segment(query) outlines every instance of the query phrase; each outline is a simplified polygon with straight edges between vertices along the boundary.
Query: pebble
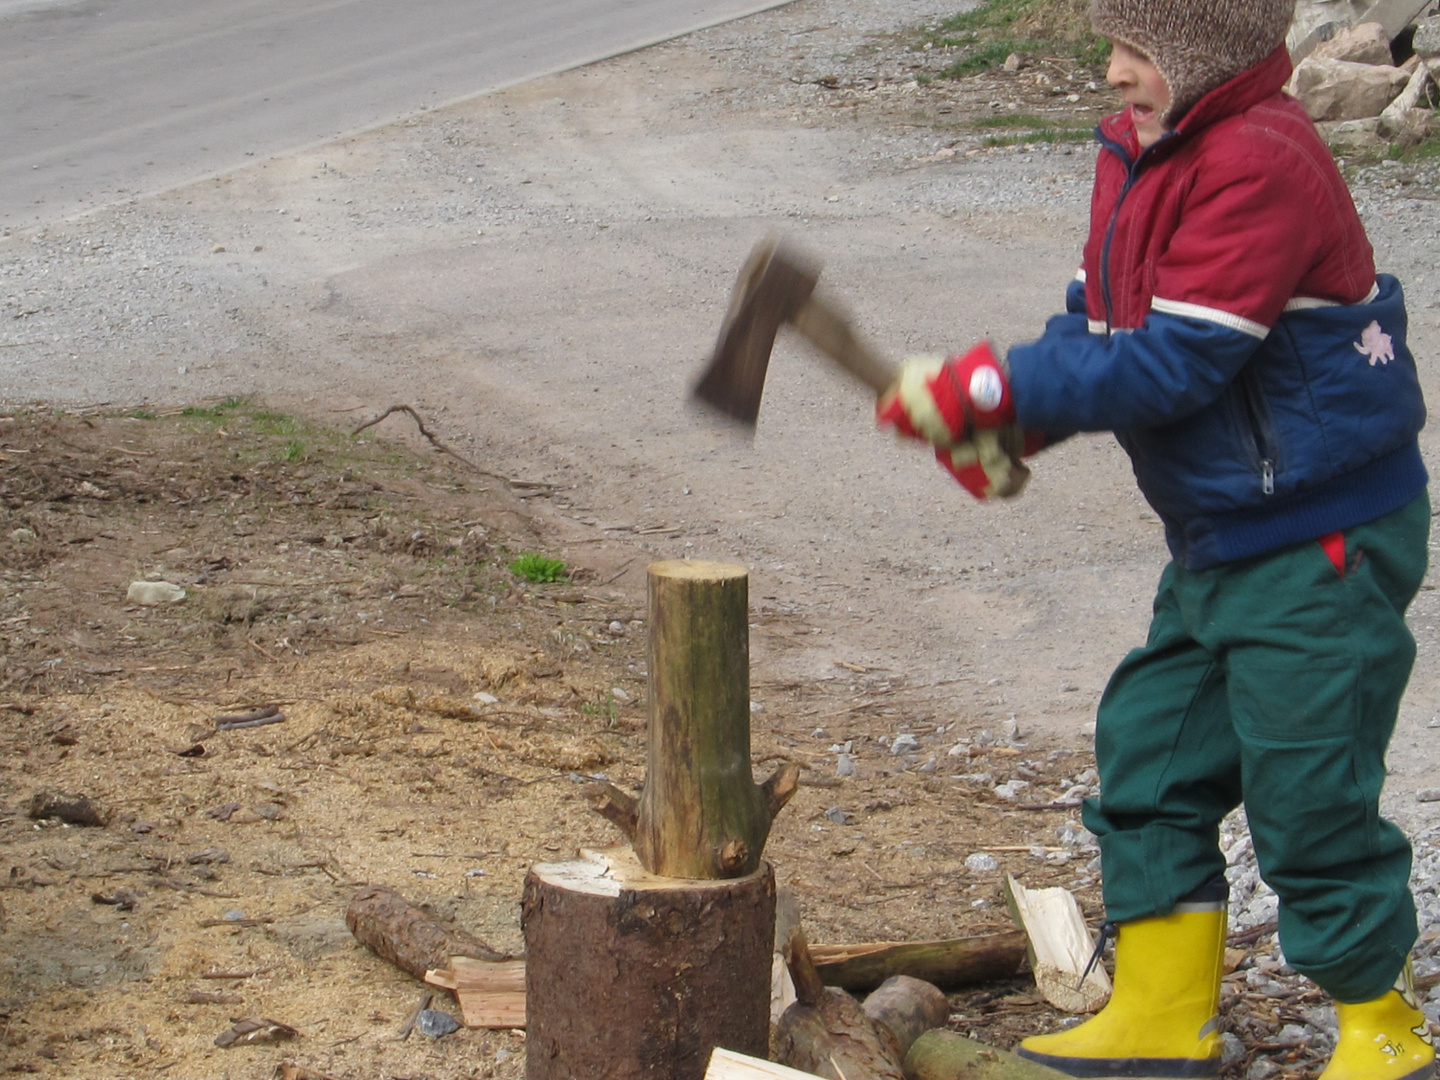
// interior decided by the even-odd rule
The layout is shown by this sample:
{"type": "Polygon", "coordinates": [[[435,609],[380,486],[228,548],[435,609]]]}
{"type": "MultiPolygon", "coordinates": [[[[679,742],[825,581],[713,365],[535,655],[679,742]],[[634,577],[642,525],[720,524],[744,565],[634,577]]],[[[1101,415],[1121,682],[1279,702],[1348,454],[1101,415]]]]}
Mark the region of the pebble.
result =
{"type": "Polygon", "coordinates": [[[965,861],[966,868],[972,871],[981,872],[995,871],[999,869],[999,862],[995,857],[987,853],[978,852],[968,856],[965,861]]]}
{"type": "Polygon", "coordinates": [[[825,818],[835,824],[845,825],[850,823],[855,816],[839,807],[832,807],[824,812],[825,818]]]}
{"type": "Polygon", "coordinates": [[[499,698],[490,693],[482,691],[474,694],[474,700],[483,704],[499,704],[499,698]]]}
{"type": "Polygon", "coordinates": [[[183,587],[164,581],[137,581],[131,583],[127,591],[127,602],[146,606],[154,606],[182,601],[188,595],[183,587]]]}
{"type": "Polygon", "coordinates": [[[451,1034],[459,1029],[460,1025],[451,1015],[441,1010],[425,1009],[418,1016],[415,1025],[415,1029],[424,1035],[434,1038],[440,1038],[451,1034]]]}
{"type": "Polygon", "coordinates": [[[1419,789],[1416,794],[1416,800],[1421,803],[1440,802],[1440,787],[1419,789]]]}
{"type": "Polygon", "coordinates": [[[837,756],[836,777],[849,777],[856,775],[856,768],[854,759],[850,754],[842,753],[837,756]]]}
{"type": "Polygon", "coordinates": [[[919,739],[912,733],[903,733],[894,737],[890,750],[893,756],[916,751],[919,747],[919,739]]]}

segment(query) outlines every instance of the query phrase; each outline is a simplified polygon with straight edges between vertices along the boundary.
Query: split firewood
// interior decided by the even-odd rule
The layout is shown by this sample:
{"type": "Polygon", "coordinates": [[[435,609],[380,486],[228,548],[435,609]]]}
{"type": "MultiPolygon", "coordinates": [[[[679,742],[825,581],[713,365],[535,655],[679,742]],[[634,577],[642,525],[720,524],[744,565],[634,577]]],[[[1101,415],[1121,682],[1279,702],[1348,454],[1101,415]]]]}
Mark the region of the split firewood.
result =
{"type": "Polygon", "coordinates": [[[782,1064],[738,1053],[717,1046],[713,1051],[703,1080],[813,1080],[813,1076],[782,1064]]]}
{"type": "Polygon", "coordinates": [[[1028,889],[1008,874],[1005,883],[1006,897],[1012,916],[1028,938],[1027,954],[1037,987],[1043,997],[1058,1008],[1074,1013],[1093,1012],[1105,1004],[1111,993],[1110,978],[1100,963],[1090,963],[1095,952],[1095,944],[1074,896],[1064,888],[1028,889]]]}
{"type": "Polygon", "coordinates": [[[802,934],[797,930],[790,939],[789,965],[798,998],[781,1017],[773,1033],[772,1054],[781,1064],[831,1080],[903,1080],[902,1058],[896,1037],[888,1027],[871,1019],[856,1000],[843,990],[822,986],[802,934]]]}
{"type": "Polygon", "coordinates": [[[1009,978],[1017,972],[1025,957],[1025,936],[1018,931],[965,938],[908,943],[890,942],[812,946],[810,950],[825,984],[853,991],[872,991],[893,975],[908,975],[934,984],[942,989],[1009,978]]]}
{"type": "Polygon", "coordinates": [[[427,911],[408,902],[399,894],[385,887],[369,886],[356,893],[346,909],[346,921],[356,939],[381,958],[422,980],[429,970],[448,968],[455,956],[497,962],[513,959],[492,949],[487,944],[463,930],[443,924],[427,911]]]}
{"type": "Polygon", "coordinates": [[[946,1030],[932,1030],[918,1038],[904,1059],[904,1073],[906,1080],[1069,1080],[1064,1074],[1008,1051],[995,1048],[946,1030]]]}
{"type": "Polygon", "coordinates": [[[526,1020],[525,961],[521,960],[498,962],[479,960],[455,955],[447,968],[428,971],[424,977],[427,983],[453,991],[460,1005],[465,1026],[472,1028],[505,1029],[524,1029],[526,1020]]]}
{"type": "Polygon", "coordinates": [[[863,1012],[877,1023],[885,1025],[896,1037],[901,1061],[915,1041],[927,1031],[945,1026],[949,1016],[949,1003],[944,992],[933,984],[908,976],[892,976],[863,1001],[863,1012]]]}

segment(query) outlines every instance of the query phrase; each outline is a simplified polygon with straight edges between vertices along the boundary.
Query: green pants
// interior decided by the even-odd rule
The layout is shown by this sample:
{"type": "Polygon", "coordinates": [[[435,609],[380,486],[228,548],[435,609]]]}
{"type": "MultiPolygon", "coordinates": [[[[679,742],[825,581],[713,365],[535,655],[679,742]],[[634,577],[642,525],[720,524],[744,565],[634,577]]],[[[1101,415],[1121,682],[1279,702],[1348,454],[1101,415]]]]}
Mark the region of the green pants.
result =
{"type": "Polygon", "coordinates": [[[1243,800],[1261,875],[1279,896],[1279,934],[1287,962],[1345,1003],[1372,1000],[1391,987],[1418,933],[1408,885],[1412,853],[1404,833],[1378,813],[1386,751],[1416,651],[1403,615],[1425,576],[1430,519],[1429,496],[1423,495],[1397,512],[1346,532],[1343,577],[1319,543],[1307,543],[1198,572],[1170,564],[1161,579],[1147,644],[1128,655],[1115,672],[1099,707],[1096,740],[1102,795],[1084,806],[1084,823],[1100,840],[1107,916],[1117,923],[1169,913],[1179,899],[1224,871],[1217,826],[1243,800]]]}

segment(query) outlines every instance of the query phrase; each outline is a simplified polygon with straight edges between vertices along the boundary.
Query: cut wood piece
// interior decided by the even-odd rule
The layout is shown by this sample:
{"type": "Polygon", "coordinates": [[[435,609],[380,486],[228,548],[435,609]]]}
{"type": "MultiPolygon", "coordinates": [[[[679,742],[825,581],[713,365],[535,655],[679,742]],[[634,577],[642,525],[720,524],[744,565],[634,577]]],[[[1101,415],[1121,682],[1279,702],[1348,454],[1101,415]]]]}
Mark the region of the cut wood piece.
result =
{"type": "Polygon", "coordinates": [[[761,1056],[767,1050],[775,894],[773,873],[767,863],[752,876],[723,880],[682,880],[647,874],[629,847],[582,852],[576,861],[532,866],[526,880],[521,904],[527,954],[526,1080],[700,1080],[716,1045],[761,1056]]]}
{"type": "Polygon", "coordinates": [[[1038,990],[1047,1001],[1059,1008],[1072,1013],[1094,1012],[1108,1001],[1112,989],[1109,977],[1100,963],[1089,965],[1096,946],[1073,895],[1062,887],[1029,889],[1007,874],[1004,889],[1011,914],[1028,938],[1028,957],[1038,990]]]}
{"type": "Polygon", "coordinates": [[[506,1029],[524,1029],[526,1021],[525,966],[524,960],[492,962],[465,957],[454,957],[447,968],[428,971],[425,976],[425,982],[454,991],[460,1005],[465,1026],[473,1028],[506,1029]]]}
{"type": "Polygon", "coordinates": [[[501,961],[512,958],[492,950],[486,943],[463,930],[442,923],[427,911],[411,903],[398,893],[385,887],[367,886],[353,896],[346,910],[346,921],[353,935],[379,957],[420,979],[424,979],[428,970],[447,967],[455,956],[471,957],[478,960],[501,961]]]}
{"type": "Polygon", "coordinates": [[[932,1029],[944,1027],[949,1017],[949,1002],[944,992],[930,982],[899,974],[888,979],[863,1001],[863,1011],[875,1022],[886,1026],[896,1036],[901,1060],[919,1036],[932,1029]]]}
{"type": "Polygon", "coordinates": [[[1009,1051],[998,1049],[949,1031],[933,1030],[921,1036],[906,1055],[904,1066],[906,1080],[1072,1080],[1065,1074],[1021,1057],[1009,1051]]]}
{"type": "Polygon", "coordinates": [[[778,1063],[717,1047],[713,1052],[705,1074],[705,1080],[813,1080],[813,1075],[778,1063]]]}
{"type": "Polygon", "coordinates": [[[793,795],[798,785],[799,767],[788,763],[761,785],[754,782],[751,770],[748,634],[748,576],[743,567],[698,561],[660,561],[649,566],[648,740],[646,785],[638,801],[608,785],[593,792],[593,806],[630,838],[642,865],[653,874],[679,878],[708,879],[742,877],[756,872],[775,815],[793,795]]]}
{"type": "Polygon", "coordinates": [[[799,999],[786,1010],[773,1034],[773,1055],[781,1064],[831,1080],[903,1080],[902,1060],[895,1037],[888,1028],[875,1023],[852,996],[839,988],[825,988],[818,1001],[810,1005],[799,999]]]}
{"type": "Polygon", "coordinates": [[[853,991],[872,991],[893,975],[907,975],[930,982],[943,989],[1007,978],[1016,974],[1025,958],[1025,936],[1019,931],[965,938],[919,942],[884,942],[865,944],[812,945],[809,949],[825,984],[853,991]]]}

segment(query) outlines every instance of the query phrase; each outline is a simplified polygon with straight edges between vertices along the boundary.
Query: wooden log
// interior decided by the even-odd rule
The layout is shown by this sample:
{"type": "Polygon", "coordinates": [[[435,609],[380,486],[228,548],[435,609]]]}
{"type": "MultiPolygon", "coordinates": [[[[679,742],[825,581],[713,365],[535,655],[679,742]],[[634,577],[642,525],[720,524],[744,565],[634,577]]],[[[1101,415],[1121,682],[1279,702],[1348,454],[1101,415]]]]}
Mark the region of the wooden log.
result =
{"type": "Polygon", "coordinates": [[[492,950],[486,943],[463,930],[442,923],[427,911],[410,903],[396,891],[380,886],[367,886],[356,893],[347,906],[346,921],[353,935],[379,957],[422,980],[428,970],[448,967],[452,957],[463,956],[480,960],[501,961],[512,958],[492,950]]]}
{"type": "Polygon", "coordinates": [[[1048,1067],[1025,1059],[1009,1051],[998,1049],[949,1031],[932,1029],[915,1041],[904,1061],[905,1080],[1071,1080],[1066,1075],[1048,1067]]]}
{"type": "Polygon", "coordinates": [[[646,784],[638,801],[606,783],[592,793],[592,805],[627,835],[646,870],[661,876],[696,879],[744,877],[757,871],[773,819],[798,788],[799,767],[785,764],[761,786],[754,783],[750,762],[750,700],[748,646],[748,575],[742,567],[702,561],[661,561],[649,566],[649,722],[646,784]]]}
{"type": "Polygon", "coordinates": [[[1108,1001],[1112,988],[1108,974],[1100,963],[1090,964],[1095,944],[1074,896],[1062,887],[1029,889],[1008,874],[1005,880],[1005,894],[1012,916],[1028,937],[1027,955],[1037,988],[1043,997],[1058,1008],[1073,1013],[1092,1013],[1108,1001]]]}
{"type": "Polygon", "coordinates": [[[964,938],[910,943],[894,942],[811,946],[811,951],[823,982],[852,991],[872,991],[893,975],[907,975],[930,982],[943,989],[1009,978],[1017,973],[1025,957],[1026,936],[1018,931],[964,938]]]}
{"type": "Polygon", "coordinates": [[[876,1023],[885,1025],[895,1036],[901,1060],[920,1036],[930,1030],[944,1027],[949,1017],[949,1003],[945,994],[933,984],[909,976],[899,975],[888,979],[863,1001],[863,1011],[876,1023]]]}
{"type": "Polygon", "coordinates": [[[572,862],[535,865],[528,873],[521,902],[527,953],[527,1080],[699,1080],[716,1045],[762,1057],[767,1050],[775,894],[774,877],[768,863],[748,877],[719,880],[680,880],[648,874],[628,847],[588,851],[572,862]]]}
{"type": "Polygon", "coordinates": [[[790,937],[788,961],[798,999],[784,1011],[773,1031],[771,1048],[774,1059],[787,1066],[832,1080],[903,1080],[902,1054],[895,1034],[885,1025],[876,1023],[852,996],[842,990],[822,986],[802,934],[798,930],[790,937]]]}

